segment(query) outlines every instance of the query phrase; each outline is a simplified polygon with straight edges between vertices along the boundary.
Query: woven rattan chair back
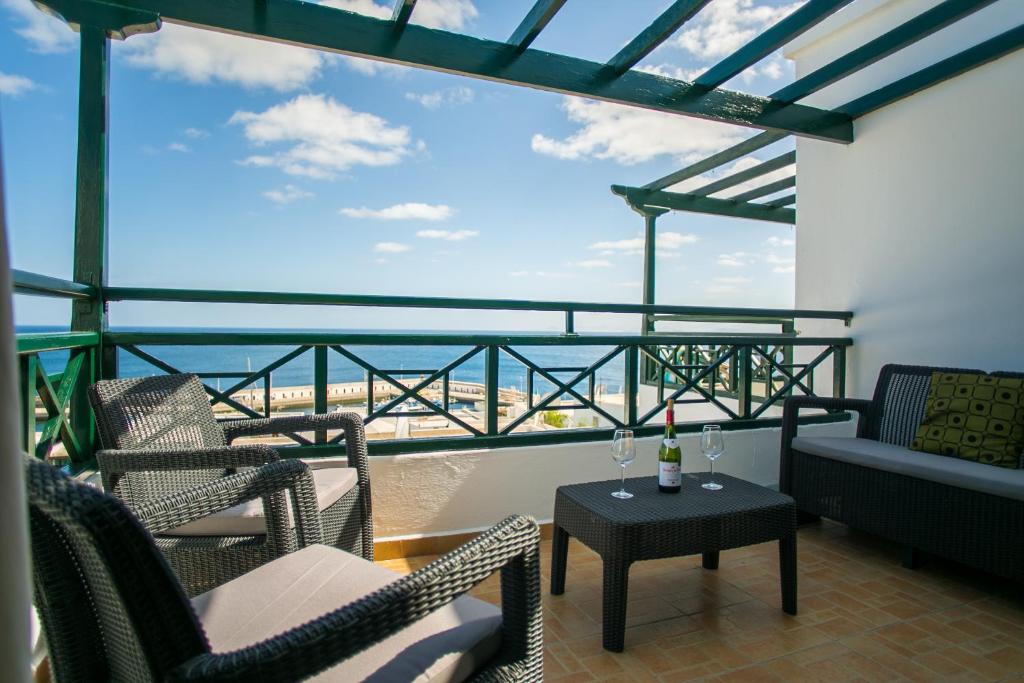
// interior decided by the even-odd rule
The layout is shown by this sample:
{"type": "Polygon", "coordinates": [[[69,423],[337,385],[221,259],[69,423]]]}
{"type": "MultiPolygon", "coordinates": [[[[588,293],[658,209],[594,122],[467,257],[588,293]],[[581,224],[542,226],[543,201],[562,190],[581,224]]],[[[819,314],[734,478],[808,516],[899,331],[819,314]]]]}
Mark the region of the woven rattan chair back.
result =
{"type": "MultiPolygon", "coordinates": [[[[89,388],[89,398],[95,414],[101,443],[108,449],[162,448],[167,449],[212,448],[226,446],[226,440],[223,431],[216,421],[202,383],[195,374],[176,374],[150,377],[99,381],[89,388]]],[[[224,469],[180,470],[153,473],[130,473],[121,479],[116,494],[134,506],[164,495],[175,493],[224,476],[224,469]]]]}
{"type": "Polygon", "coordinates": [[[182,588],[146,530],[119,500],[83,483],[78,482],[43,462],[23,455],[29,505],[35,601],[46,638],[52,670],[57,681],[139,681],[160,680],[173,668],[210,648],[182,588]]]}

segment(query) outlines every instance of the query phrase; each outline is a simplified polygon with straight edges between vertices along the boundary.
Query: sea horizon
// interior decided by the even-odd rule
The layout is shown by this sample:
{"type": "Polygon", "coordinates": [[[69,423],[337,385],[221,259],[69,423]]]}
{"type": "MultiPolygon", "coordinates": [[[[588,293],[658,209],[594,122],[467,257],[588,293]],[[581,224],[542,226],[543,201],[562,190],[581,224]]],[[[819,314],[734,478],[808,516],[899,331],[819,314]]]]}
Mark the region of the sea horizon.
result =
{"type": "MultiPolygon", "coordinates": [[[[251,373],[269,365],[290,352],[288,346],[239,345],[235,346],[210,345],[206,346],[145,346],[146,352],[182,372],[209,373],[251,373]]],[[[472,348],[470,343],[458,345],[431,346],[413,345],[376,345],[355,347],[353,352],[373,367],[397,372],[388,373],[397,378],[422,376],[421,370],[437,370],[452,362],[472,348]]],[[[264,332],[451,335],[486,334],[509,336],[552,335],[558,332],[541,331],[496,332],[492,331],[349,328],[221,327],[184,326],[111,326],[113,331],[238,332],[264,332]]],[[[592,363],[611,350],[610,346],[535,346],[516,349],[541,367],[583,367],[592,363]]],[[[313,386],[313,353],[308,351],[273,371],[270,384],[275,388],[313,386]]],[[[337,353],[330,353],[328,359],[328,383],[366,381],[366,370],[337,353]]],[[[499,356],[499,386],[525,390],[527,370],[524,365],[504,353],[499,356]]],[[[118,376],[127,378],[164,374],[162,370],[121,348],[118,353],[118,376]]],[[[621,354],[598,370],[595,383],[613,392],[619,392],[623,383],[624,360],[621,354]]],[[[479,353],[452,371],[451,380],[484,383],[484,353],[479,353]]],[[[69,352],[55,351],[41,354],[41,359],[48,372],[60,372],[66,363],[69,352]]],[[[16,325],[17,333],[69,332],[70,325],[16,325]]],[[[534,380],[535,392],[547,393],[555,386],[536,374],[534,380]]],[[[552,373],[563,381],[570,379],[576,372],[564,371],[552,373]]],[[[246,388],[263,388],[263,380],[256,380],[246,388]]],[[[577,385],[577,390],[583,391],[587,385],[585,381],[577,385]]],[[[604,332],[579,335],[610,334],[604,332]]]]}

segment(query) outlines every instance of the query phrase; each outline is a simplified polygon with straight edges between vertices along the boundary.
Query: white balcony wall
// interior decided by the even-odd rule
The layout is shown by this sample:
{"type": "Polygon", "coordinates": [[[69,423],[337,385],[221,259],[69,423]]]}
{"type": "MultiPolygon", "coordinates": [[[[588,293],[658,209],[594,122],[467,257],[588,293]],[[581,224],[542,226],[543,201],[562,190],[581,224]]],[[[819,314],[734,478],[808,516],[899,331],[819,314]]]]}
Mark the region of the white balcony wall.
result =
{"type": "MultiPolygon", "coordinates": [[[[1024,50],[1020,50],[856,120],[855,141],[851,146],[798,139],[798,198],[796,308],[850,310],[856,314],[849,332],[855,342],[849,353],[848,396],[869,396],[881,365],[890,362],[1024,371],[1021,258],[1024,253],[1024,137],[1021,133],[1021,113],[1024,109],[1024,50]]],[[[811,97],[806,102],[822,107],[839,105],[1024,22],[1024,1],[1003,0],[811,97]]],[[[797,74],[801,76],[936,4],[939,0],[859,0],[790,45],[786,55],[795,61],[797,74]]],[[[818,334],[816,321],[802,321],[803,334],[818,334]]]]}
{"type": "MultiPolygon", "coordinates": [[[[602,442],[489,450],[370,457],[370,465],[376,538],[412,538],[481,530],[514,513],[529,514],[544,523],[552,519],[555,490],[559,485],[617,478],[620,472],[610,456],[610,442],[602,442]]],[[[777,485],[780,436],[778,428],[725,433],[727,451],[717,462],[715,470],[768,486],[777,485]]],[[[656,475],[659,437],[638,440],[637,460],[627,468],[627,477],[656,475]]],[[[708,460],[700,453],[696,433],[681,436],[684,472],[699,472],[708,470],[708,460]]],[[[853,435],[854,423],[803,426],[802,434],[853,435]]]]}

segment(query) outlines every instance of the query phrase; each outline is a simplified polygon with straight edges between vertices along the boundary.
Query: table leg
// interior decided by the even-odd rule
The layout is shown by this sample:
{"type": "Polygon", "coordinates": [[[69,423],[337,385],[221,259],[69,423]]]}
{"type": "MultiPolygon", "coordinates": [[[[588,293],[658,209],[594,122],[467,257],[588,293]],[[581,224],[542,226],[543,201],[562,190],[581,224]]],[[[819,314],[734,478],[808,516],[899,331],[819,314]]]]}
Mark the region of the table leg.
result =
{"type": "Polygon", "coordinates": [[[629,563],[621,560],[605,558],[603,568],[603,645],[604,649],[615,652],[622,652],[624,648],[624,635],[627,605],[629,563]]]}
{"type": "Polygon", "coordinates": [[[564,593],[565,587],[567,557],[569,534],[560,527],[554,524],[552,542],[551,577],[550,590],[551,594],[560,595],[564,593]]]}
{"type": "Polygon", "coordinates": [[[779,540],[780,573],[783,611],[792,615],[797,615],[797,545],[796,534],[779,540]]]}
{"type": "Polygon", "coordinates": [[[707,551],[702,553],[702,565],[704,569],[715,570],[719,568],[719,551],[707,551]]]}

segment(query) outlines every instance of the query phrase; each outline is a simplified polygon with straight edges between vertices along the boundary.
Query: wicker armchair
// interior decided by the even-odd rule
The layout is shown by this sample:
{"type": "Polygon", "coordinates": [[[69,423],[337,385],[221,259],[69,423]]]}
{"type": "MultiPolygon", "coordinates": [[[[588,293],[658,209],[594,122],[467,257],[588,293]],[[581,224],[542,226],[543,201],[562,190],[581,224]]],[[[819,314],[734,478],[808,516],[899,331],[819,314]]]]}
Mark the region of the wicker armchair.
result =
{"type": "MultiPolygon", "coordinates": [[[[230,445],[237,437],[336,429],[344,430],[347,455],[339,458],[323,458],[306,461],[312,471],[325,543],[373,560],[373,531],[365,433],[360,416],[350,413],[217,421],[199,377],[187,373],[152,377],[101,381],[90,387],[89,396],[93,408],[103,449],[96,454],[105,488],[136,510],[154,499],[217,480],[235,472],[279,460],[279,454],[271,446],[256,444],[230,445]]],[[[241,575],[279,556],[278,550],[268,539],[268,523],[259,504],[249,503],[160,534],[156,540],[184,584],[189,595],[196,595],[241,575]]]]}
{"type": "Polygon", "coordinates": [[[150,502],[133,515],[121,501],[62,473],[43,462],[24,455],[30,517],[35,599],[57,681],[294,681],[317,675],[319,681],[410,680],[444,674],[452,681],[542,681],[542,628],[537,524],[526,517],[512,516],[467,544],[404,578],[341,550],[317,544],[320,534],[312,480],[308,468],[298,460],[278,461],[150,502]],[[146,528],[159,532],[260,496],[265,501],[273,543],[304,547],[190,601],[146,528]],[[498,570],[501,574],[502,609],[462,594],[498,570]],[[288,604],[289,609],[263,609],[263,603],[283,599],[282,586],[306,592],[306,599],[288,604]],[[286,533],[287,515],[280,505],[286,489],[296,514],[296,534],[286,533]],[[224,613],[239,613],[245,627],[225,629],[224,613]],[[342,593],[319,599],[331,586],[342,593]]]}

